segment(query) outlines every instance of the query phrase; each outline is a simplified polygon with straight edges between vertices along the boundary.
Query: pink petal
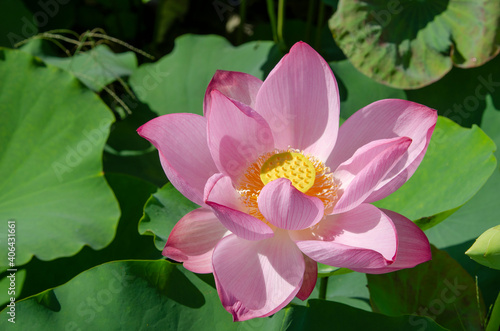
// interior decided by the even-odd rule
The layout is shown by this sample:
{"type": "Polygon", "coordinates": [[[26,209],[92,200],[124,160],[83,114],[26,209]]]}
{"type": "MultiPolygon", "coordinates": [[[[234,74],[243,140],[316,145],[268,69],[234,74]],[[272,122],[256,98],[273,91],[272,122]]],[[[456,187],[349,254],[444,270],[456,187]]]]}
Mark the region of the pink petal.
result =
{"type": "Polygon", "coordinates": [[[303,281],[302,285],[299,291],[296,296],[298,298],[303,301],[307,299],[313,291],[317,281],[318,273],[318,267],[317,262],[311,259],[305,255],[303,255],[305,263],[305,269],[303,281]]]}
{"type": "Polygon", "coordinates": [[[258,93],[255,108],[266,120],[272,131],[276,148],[284,150],[291,148],[303,150],[308,154],[314,155],[322,161],[326,160],[334,147],[337,135],[339,122],[339,100],[337,83],[329,66],[320,55],[304,42],[298,42],[291,48],[290,53],[285,56],[269,74],[258,93]]]}
{"type": "Polygon", "coordinates": [[[257,317],[264,317],[273,314],[288,304],[298,292],[301,287],[305,268],[303,256],[300,251],[290,239],[285,231],[278,231],[275,237],[257,242],[241,239],[234,235],[229,235],[218,243],[213,254],[213,268],[218,294],[226,310],[232,314],[235,321],[242,321],[257,317]]]}
{"type": "Polygon", "coordinates": [[[137,131],[139,135],[147,139],[159,150],[160,160],[166,174],[171,183],[185,196],[192,201],[203,206],[203,193],[205,184],[209,177],[218,172],[217,168],[213,161],[207,145],[207,123],[205,118],[201,116],[193,114],[183,114],[179,113],[160,116],[148,122],[140,127],[137,131]]]}
{"type": "Polygon", "coordinates": [[[257,199],[260,212],[270,223],[280,228],[288,230],[299,230],[307,228],[316,224],[323,218],[324,212],[324,206],[322,202],[319,198],[306,195],[298,190],[292,185],[291,181],[285,178],[279,178],[265,185],[257,199]]]}
{"type": "Polygon", "coordinates": [[[378,201],[396,190],[410,178],[417,168],[424,156],[437,120],[437,112],[425,106],[408,101],[388,99],[375,102],[365,107],[354,114],[341,126],[335,147],[327,162],[328,167],[335,170],[340,164],[352,156],[356,150],[374,140],[387,139],[398,137],[408,137],[412,139],[412,143],[406,154],[394,168],[389,172],[367,199],[367,202],[378,201]]]}
{"type": "Polygon", "coordinates": [[[333,176],[340,180],[340,198],[334,208],[333,213],[339,213],[346,212],[364,202],[393,168],[405,155],[411,143],[411,139],[406,137],[397,137],[397,138],[377,140],[371,142],[357,150],[351,158],[342,164],[334,171],[333,176]]]}
{"type": "Polygon", "coordinates": [[[378,274],[390,272],[406,268],[412,268],[417,265],[432,259],[429,241],[421,229],[410,220],[400,214],[384,209],[383,212],[392,220],[397,232],[398,244],[397,252],[394,263],[391,264],[386,267],[376,269],[366,268],[357,268],[352,270],[360,272],[374,274],[378,274]]]}
{"type": "Polygon", "coordinates": [[[328,216],[315,227],[301,231],[291,232],[291,236],[301,251],[317,262],[338,267],[352,268],[380,268],[392,263],[396,253],[397,245],[396,229],[390,218],[379,209],[369,204],[363,204],[345,213],[328,216]]]}
{"type": "Polygon", "coordinates": [[[221,174],[216,174],[208,180],[205,192],[205,198],[204,202],[211,207],[214,213],[222,224],[229,230],[240,237],[249,240],[261,240],[274,236],[274,232],[270,227],[260,220],[246,213],[246,207],[239,199],[239,195],[234,188],[230,178],[221,174]]]}
{"type": "Polygon", "coordinates": [[[208,143],[212,157],[220,171],[233,179],[233,182],[237,182],[238,178],[242,175],[249,165],[254,162],[261,154],[274,150],[274,145],[271,132],[268,125],[262,117],[249,107],[239,102],[228,98],[218,91],[214,90],[211,94],[212,98],[212,105],[211,110],[208,115],[208,143]]]}
{"type": "Polygon", "coordinates": [[[259,90],[263,82],[259,79],[249,74],[231,71],[217,70],[207,88],[204,101],[204,116],[208,116],[207,115],[211,106],[211,93],[213,90],[217,90],[226,96],[254,108],[256,97],[259,90]]]}
{"type": "Polygon", "coordinates": [[[215,246],[222,238],[230,233],[219,221],[212,211],[206,208],[201,208],[192,211],[185,215],[174,227],[170,234],[167,242],[162,254],[167,257],[176,261],[183,262],[184,267],[189,270],[198,273],[212,273],[212,253],[215,246]]]}
{"type": "Polygon", "coordinates": [[[217,173],[210,177],[207,182],[205,187],[204,194],[204,202],[210,201],[215,203],[220,204],[233,209],[241,211],[246,211],[247,209],[243,202],[241,201],[239,193],[235,189],[230,178],[221,173],[217,173]]]}

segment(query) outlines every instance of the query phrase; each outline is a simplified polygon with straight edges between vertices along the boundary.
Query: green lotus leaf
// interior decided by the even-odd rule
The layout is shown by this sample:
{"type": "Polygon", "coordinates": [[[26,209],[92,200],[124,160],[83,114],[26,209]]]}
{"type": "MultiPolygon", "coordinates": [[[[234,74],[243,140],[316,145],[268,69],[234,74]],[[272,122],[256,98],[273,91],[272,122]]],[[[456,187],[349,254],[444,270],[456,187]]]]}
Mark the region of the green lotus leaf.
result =
{"type": "Polygon", "coordinates": [[[159,250],[163,250],[169,235],[176,223],[187,213],[199,207],[199,206],[187,199],[168,182],[165,186],[159,189],[149,198],[144,207],[144,214],[139,223],[139,233],[147,235],[153,235],[154,239],[155,245],[159,250]]]}
{"type": "Polygon", "coordinates": [[[130,76],[137,67],[137,58],[133,52],[127,52],[116,54],[106,45],[99,45],[87,51],[79,53],[71,57],[60,57],[44,54],[41,49],[43,42],[42,40],[33,40],[21,49],[39,57],[46,63],[56,66],[69,72],[78,78],[81,82],[94,91],[99,92],[107,85],[123,77],[130,76]]]}
{"type": "Polygon", "coordinates": [[[68,257],[64,257],[49,261],[44,261],[34,258],[24,266],[22,271],[27,271],[21,298],[35,295],[47,289],[59,286],[67,282],[80,273],[99,264],[116,260],[139,259],[157,259],[162,257],[149,238],[139,234],[137,230],[137,221],[142,216],[144,204],[152,193],[156,191],[156,187],[150,183],[137,178],[121,174],[106,173],[106,178],[120,205],[121,215],[113,241],[106,247],[97,251],[89,247],[85,247],[75,255],[68,257]]]}
{"type": "MultiPolygon", "coordinates": [[[[369,299],[369,293],[367,285],[367,279],[366,274],[355,272],[351,272],[350,270],[342,268],[339,272],[328,278],[327,290],[326,293],[326,300],[343,303],[364,310],[371,312],[372,310],[369,299]]],[[[311,297],[314,297],[314,292],[311,297]]]]}
{"type": "Polygon", "coordinates": [[[184,35],[176,39],[175,49],[155,63],[142,65],[130,76],[130,83],[138,98],[159,115],[171,113],[190,113],[203,114],[203,101],[206,88],[216,70],[224,70],[239,71],[251,74],[262,79],[266,70],[270,68],[266,64],[270,51],[274,44],[269,41],[250,42],[237,47],[232,46],[224,37],[213,35],[200,36],[196,35],[184,35]]]}
{"type": "Polygon", "coordinates": [[[384,199],[373,203],[377,206],[395,211],[413,220],[417,220],[417,224],[424,230],[431,228],[449,216],[474,196],[485,183],[494,171],[496,167],[496,160],[493,154],[496,148],[492,140],[478,127],[474,125],[471,129],[461,127],[449,119],[440,116],[424,159],[415,173],[401,188],[384,199]]]}
{"type": "Polygon", "coordinates": [[[355,67],[366,75],[380,82],[394,87],[408,89],[422,87],[439,79],[447,73],[454,65],[465,68],[480,66],[495,56],[500,50],[500,33],[498,27],[498,20],[500,16],[500,3],[496,1],[482,0],[472,1],[450,0],[389,0],[340,0],[338,9],[328,22],[335,40],[355,67]]]}
{"type": "MultiPolygon", "coordinates": [[[[475,196],[456,212],[440,225],[426,231],[429,240],[439,248],[459,245],[466,242],[471,241],[461,252],[462,255],[465,251],[480,234],[499,223],[498,215],[500,215],[500,189],[500,170],[498,164],[493,170],[493,174],[475,196]]],[[[500,146],[500,109],[500,103],[496,102],[490,95],[486,99],[487,106],[482,119],[481,127],[484,131],[494,142],[498,146],[500,146]]],[[[452,142],[451,146],[458,146],[455,148],[449,148],[450,152],[457,154],[461,152],[464,145],[458,144],[458,140],[456,144],[452,142]]],[[[459,180],[458,184],[463,180],[468,180],[469,174],[459,180]]],[[[500,158],[500,150],[496,149],[495,156],[500,158]]],[[[470,174],[475,175],[475,169],[470,167],[470,174]]],[[[465,162],[469,155],[465,155],[461,162],[465,162]]],[[[478,149],[473,149],[474,153],[478,152],[478,149]]],[[[463,169],[468,167],[458,165],[463,169]]],[[[451,199],[455,195],[449,195],[451,199]]],[[[447,179],[443,176],[441,180],[447,179]]]]}
{"type": "MultiPolygon", "coordinates": [[[[0,219],[5,220],[0,230],[0,242],[6,243],[8,233],[7,220],[15,221],[15,266],[24,265],[35,255],[42,260],[51,260],[59,257],[75,255],[85,244],[98,250],[112,242],[120,212],[117,201],[103,176],[101,161],[103,148],[114,116],[97,96],[78,82],[75,77],[64,71],[46,64],[24,52],[0,49],[0,75],[6,83],[0,89],[0,176],[0,219]]],[[[0,247],[0,267],[12,266],[7,259],[7,245],[3,243],[0,247]]]]}
{"type": "Polygon", "coordinates": [[[405,314],[424,316],[429,316],[441,325],[451,330],[482,330],[483,319],[485,315],[484,303],[480,291],[478,294],[475,280],[458,263],[445,252],[439,250],[432,246],[432,260],[410,269],[405,269],[390,273],[378,275],[367,275],[370,301],[375,312],[379,312],[391,316],[397,316],[405,314]]]}
{"type": "MultiPolygon", "coordinates": [[[[126,330],[159,329],[170,330],[200,330],[206,328],[210,330],[220,330],[219,325],[226,329],[233,325],[231,315],[225,311],[220,302],[211,277],[200,277],[164,260],[155,261],[124,261],[107,263],[88,270],[80,274],[62,286],[43,292],[38,295],[16,303],[17,324],[21,322],[24,330],[63,330],[67,329],[126,330]]],[[[0,320],[0,329],[6,330],[8,324],[7,317],[0,320]]]]}
{"type": "Polygon", "coordinates": [[[26,277],[26,270],[22,269],[15,272],[7,272],[6,276],[0,280],[0,305],[4,306],[4,305],[8,303],[12,300],[11,298],[17,299],[21,295],[26,277]],[[15,285],[11,283],[14,281],[15,285]]]}
{"type": "Polygon", "coordinates": [[[381,314],[365,311],[336,302],[314,299],[316,300],[308,300],[308,307],[298,306],[283,310],[274,317],[277,317],[284,314],[282,327],[273,329],[274,330],[299,331],[300,330],[344,330],[348,331],[369,330],[437,330],[447,330],[428,317],[412,316],[407,315],[401,316],[388,316],[381,314]]]}

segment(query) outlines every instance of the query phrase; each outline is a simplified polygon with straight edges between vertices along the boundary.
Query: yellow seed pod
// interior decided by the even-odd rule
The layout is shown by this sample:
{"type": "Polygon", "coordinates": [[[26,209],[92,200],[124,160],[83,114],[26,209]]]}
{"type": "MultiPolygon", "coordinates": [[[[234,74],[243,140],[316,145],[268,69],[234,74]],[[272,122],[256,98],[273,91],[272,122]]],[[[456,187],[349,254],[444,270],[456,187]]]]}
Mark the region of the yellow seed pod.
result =
{"type": "Polygon", "coordinates": [[[300,153],[288,152],[283,152],[285,153],[276,154],[268,158],[262,166],[260,172],[260,177],[263,183],[266,184],[278,178],[286,178],[290,180],[295,188],[304,193],[308,191],[314,184],[316,173],[314,165],[307,157],[300,153]]]}

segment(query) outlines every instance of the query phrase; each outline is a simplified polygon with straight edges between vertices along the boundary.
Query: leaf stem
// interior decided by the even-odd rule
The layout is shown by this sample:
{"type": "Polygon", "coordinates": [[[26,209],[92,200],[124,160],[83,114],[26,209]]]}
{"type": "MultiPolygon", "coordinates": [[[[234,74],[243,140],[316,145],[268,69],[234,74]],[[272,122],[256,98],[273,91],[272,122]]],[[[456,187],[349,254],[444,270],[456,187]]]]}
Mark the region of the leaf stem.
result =
{"type": "Polygon", "coordinates": [[[322,277],[320,281],[319,298],[320,299],[326,300],[326,295],[327,291],[328,281],[329,277],[322,277]]]}
{"type": "Polygon", "coordinates": [[[284,16],[285,0],[279,0],[278,3],[278,8],[277,29],[277,35],[278,43],[280,47],[285,45],[285,43],[283,37],[284,16]]]}
{"type": "Polygon", "coordinates": [[[276,44],[278,43],[277,30],[276,17],[274,7],[274,1],[272,0],[267,0],[267,8],[273,35],[273,39],[276,44]]]}
{"type": "Polygon", "coordinates": [[[318,15],[318,19],[316,32],[315,41],[315,49],[319,50],[321,45],[321,34],[324,23],[325,5],[323,1],[319,1],[318,15]]]}
{"type": "Polygon", "coordinates": [[[243,43],[243,41],[244,29],[246,20],[247,4],[247,0],[241,0],[240,5],[239,12],[240,20],[240,24],[237,31],[237,44],[239,45],[243,43]]]}
{"type": "Polygon", "coordinates": [[[314,10],[316,6],[316,1],[318,0],[312,0],[308,2],[307,22],[305,36],[305,41],[308,43],[310,43],[311,37],[311,33],[313,22],[314,10]]]}

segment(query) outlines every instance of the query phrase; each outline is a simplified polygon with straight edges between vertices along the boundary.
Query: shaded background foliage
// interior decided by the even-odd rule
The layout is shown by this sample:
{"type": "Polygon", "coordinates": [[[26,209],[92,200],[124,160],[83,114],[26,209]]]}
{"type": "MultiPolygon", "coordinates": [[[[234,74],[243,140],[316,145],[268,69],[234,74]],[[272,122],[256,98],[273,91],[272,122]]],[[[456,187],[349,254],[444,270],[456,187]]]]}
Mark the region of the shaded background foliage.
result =
{"type": "MultiPolygon", "coordinates": [[[[396,0],[347,1],[181,0],[5,0],[0,3],[0,170],[0,262],[0,302],[8,303],[7,220],[16,220],[16,325],[21,329],[159,329],[282,330],[339,328],[343,330],[372,329],[394,330],[497,329],[500,325],[500,271],[479,264],[464,254],[480,234],[500,223],[500,171],[495,158],[500,140],[500,27],[500,3],[493,1],[466,2],[453,0],[426,1],[396,0]],[[288,49],[299,39],[308,42],[329,62],[339,84],[343,120],[368,103],[385,98],[409,99],[436,109],[441,114],[426,157],[412,179],[393,195],[376,205],[400,212],[415,221],[426,233],[433,245],[433,261],[414,268],[385,275],[364,275],[320,264],[320,277],[329,277],[325,300],[318,300],[319,285],[306,303],[295,299],[290,306],[271,317],[234,324],[220,305],[212,275],[191,274],[176,262],[161,260],[160,252],[173,225],[188,211],[197,208],[170,185],[159,164],[157,151],[134,131],[142,124],[159,115],[176,112],[202,113],[203,92],[216,69],[244,71],[263,79],[288,49]]],[[[6,308],[0,315],[1,329],[12,328],[6,308]]]]}

